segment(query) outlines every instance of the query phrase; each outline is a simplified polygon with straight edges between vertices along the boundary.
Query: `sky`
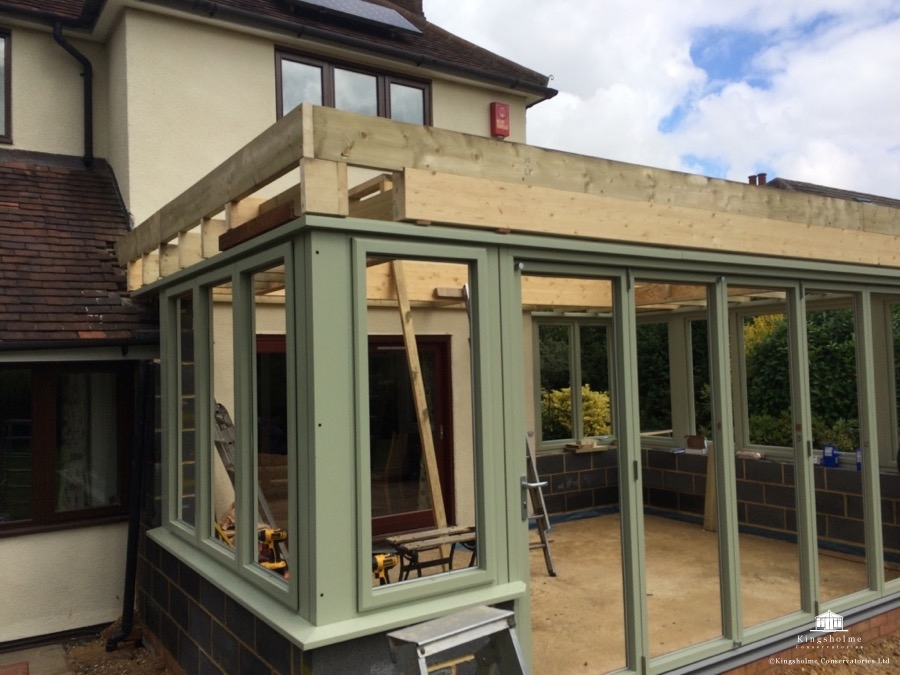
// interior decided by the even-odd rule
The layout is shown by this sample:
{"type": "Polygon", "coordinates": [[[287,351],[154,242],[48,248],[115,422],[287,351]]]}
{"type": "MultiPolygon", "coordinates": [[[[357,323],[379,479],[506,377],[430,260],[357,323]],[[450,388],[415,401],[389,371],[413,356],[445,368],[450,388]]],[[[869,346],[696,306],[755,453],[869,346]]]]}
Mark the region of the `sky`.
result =
{"type": "Polygon", "coordinates": [[[423,0],[428,20],[470,41],[548,76],[559,95],[528,110],[528,144],[742,182],[757,173],[900,199],[900,0],[467,0],[423,0]]]}

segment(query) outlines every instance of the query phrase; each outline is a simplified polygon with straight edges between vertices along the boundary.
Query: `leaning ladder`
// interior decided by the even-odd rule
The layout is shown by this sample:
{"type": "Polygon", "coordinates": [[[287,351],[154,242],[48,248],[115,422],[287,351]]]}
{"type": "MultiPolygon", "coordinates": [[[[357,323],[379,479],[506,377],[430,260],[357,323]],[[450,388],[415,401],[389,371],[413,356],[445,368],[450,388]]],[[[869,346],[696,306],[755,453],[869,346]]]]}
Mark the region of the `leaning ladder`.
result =
{"type": "MultiPolygon", "coordinates": [[[[220,403],[216,402],[214,416],[214,444],[229,476],[233,486],[235,479],[235,437],[234,424],[226,407],[220,403]]],[[[257,491],[259,510],[259,514],[262,520],[267,523],[269,527],[275,527],[276,523],[269,505],[261,486],[257,486],[257,491]]],[[[283,560],[288,561],[288,552],[284,542],[276,542],[283,560]]]]}
{"type": "Polygon", "coordinates": [[[551,576],[556,576],[549,545],[548,533],[552,530],[543,495],[543,487],[547,485],[547,481],[541,481],[538,474],[533,443],[532,444],[533,432],[526,433],[527,475],[522,482],[523,518],[535,521],[535,526],[539,536],[539,541],[530,543],[530,550],[542,548],[548,573],[551,576]],[[531,506],[531,514],[528,513],[528,503],[527,496],[530,496],[531,506]]]}

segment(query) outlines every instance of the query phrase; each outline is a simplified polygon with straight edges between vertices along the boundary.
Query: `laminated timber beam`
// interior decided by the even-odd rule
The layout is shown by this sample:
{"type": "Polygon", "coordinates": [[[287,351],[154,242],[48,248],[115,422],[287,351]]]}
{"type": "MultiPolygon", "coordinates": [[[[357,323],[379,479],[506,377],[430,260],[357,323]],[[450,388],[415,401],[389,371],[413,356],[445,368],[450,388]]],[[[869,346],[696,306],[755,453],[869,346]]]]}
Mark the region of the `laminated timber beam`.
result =
{"type": "Polygon", "coordinates": [[[147,284],[176,269],[182,269],[217,253],[221,213],[225,213],[225,230],[239,229],[289,200],[297,218],[307,213],[444,224],[454,227],[480,227],[502,232],[525,232],[683,248],[900,267],[900,209],[738,183],[607,160],[303,104],[277,122],[126,235],[115,246],[120,264],[129,266],[129,284],[147,284]],[[392,176],[375,181],[380,192],[353,192],[346,180],[349,167],[392,176]],[[293,172],[290,189],[260,204],[258,198],[272,182],[293,172]],[[199,257],[195,236],[181,236],[200,227],[199,257]],[[175,254],[174,247],[191,247],[175,254]]]}
{"type": "Polygon", "coordinates": [[[841,262],[900,268],[900,236],[800,222],[792,222],[785,213],[782,219],[735,212],[711,210],[682,204],[638,201],[601,194],[591,194],[490,179],[408,169],[394,176],[394,212],[400,220],[434,222],[495,230],[757,255],[841,262]]]}

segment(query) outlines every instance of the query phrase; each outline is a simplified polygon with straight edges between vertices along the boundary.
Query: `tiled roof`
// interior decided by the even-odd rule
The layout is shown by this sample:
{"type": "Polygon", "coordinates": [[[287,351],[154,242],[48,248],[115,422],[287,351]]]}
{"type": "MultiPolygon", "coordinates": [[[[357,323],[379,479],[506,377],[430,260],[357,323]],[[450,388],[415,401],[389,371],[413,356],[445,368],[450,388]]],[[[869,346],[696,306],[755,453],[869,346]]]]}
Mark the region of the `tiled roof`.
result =
{"type": "Polygon", "coordinates": [[[118,264],[113,250],[116,239],[127,231],[128,215],[122,205],[111,169],[98,160],[91,169],[85,168],[77,158],[0,150],[0,349],[48,343],[127,343],[152,337],[147,331],[156,331],[155,306],[133,303],[126,291],[125,272],[118,264]]]}
{"type": "Polygon", "coordinates": [[[900,209],[900,200],[891,198],[835,188],[809,183],[781,178],[777,178],[768,182],[765,186],[779,188],[791,191],[807,193],[819,196],[840,199],[862,203],[868,203],[900,209]]]}
{"type": "Polygon", "coordinates": [[[89,26],[93,24],[106,0],[0,0],[0,12],[8,12],[49,22],[58,22],[67,26],[89,26]]]}
{"type": "MultiPolygon", "coordinates": [[[[261,26],[281,32],[327,41],[342,41],[351,48],[385,55],[435,69],[522,90],[539,100],[555,96],[556,91],[548,86],[548,77],[462,39],[427,21],[424,15],[406,8],[416,6],[416,2],[392,2],[388,0],[366,0],[366,2],[394,10],[420,30],[418,34],[392,30],[364,21],[355,21],[291,3],[286,0],[144,0],[149,4],[164,6],[236,23],[261,26]]],[[[59,20],[65,25],[90,27],[98,16],[104,0],[0,0],[0,13],[8,12],[49,22],[59,20]]]]}

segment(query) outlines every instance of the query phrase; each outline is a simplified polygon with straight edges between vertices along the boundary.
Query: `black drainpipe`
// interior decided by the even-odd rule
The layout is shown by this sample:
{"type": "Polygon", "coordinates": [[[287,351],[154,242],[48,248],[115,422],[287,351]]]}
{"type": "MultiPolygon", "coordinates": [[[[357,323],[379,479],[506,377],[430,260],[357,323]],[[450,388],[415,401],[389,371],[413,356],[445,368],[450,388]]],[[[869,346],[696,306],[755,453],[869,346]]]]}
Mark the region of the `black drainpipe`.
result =
{"type": "Polygon", "coordinates": [[[133,433],[129,509],[129,518],[121,630],[107,639],[106,652],[117,651],[119,642],[131,635],[134,625],[134,608],[138,549],[141,521],[141,511],[143,483],[144,449],[152,442],[153,424],[149,422],[154,418],[154,393],[151,384],[151,362],[141,361],[138,366],[135,407],[136,414],[133,433]]]}
{"type": "Polygon", "coordinates": [[[93,113],[92,90],[93,73],[92,64],[85,55],[80,52],[63,37],[61,24],[58,22],[53,25],[53,35],[56,42],[61,46],[83,66],[84,90],[83,98],[84,102],[84,151],[83,162],[87,167],[91,167],[94,159],[93,152],[93,113]]]}

